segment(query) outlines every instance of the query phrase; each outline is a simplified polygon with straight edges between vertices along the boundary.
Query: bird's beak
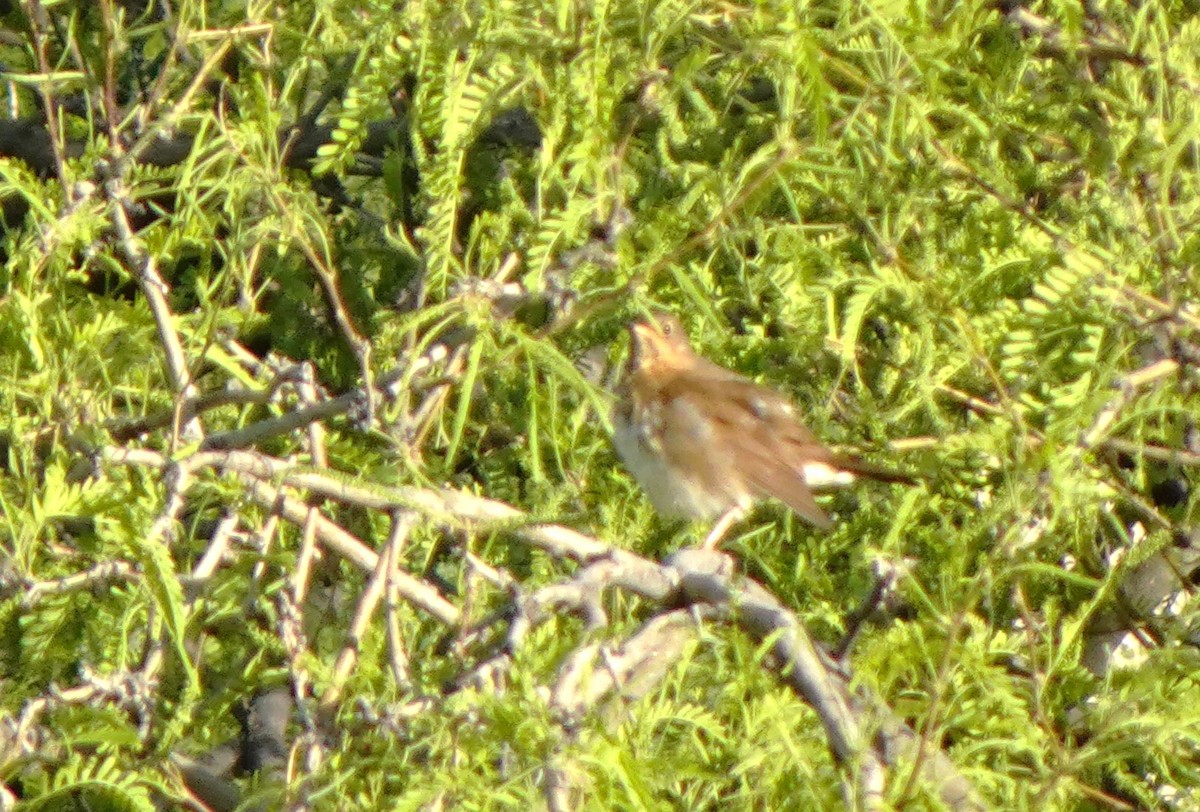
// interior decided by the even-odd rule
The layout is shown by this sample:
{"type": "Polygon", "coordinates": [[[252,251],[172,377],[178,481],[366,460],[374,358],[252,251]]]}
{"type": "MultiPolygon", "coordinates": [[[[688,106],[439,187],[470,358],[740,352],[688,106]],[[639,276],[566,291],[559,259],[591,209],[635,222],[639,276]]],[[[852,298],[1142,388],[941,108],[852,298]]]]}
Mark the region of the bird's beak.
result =
{"type": "Polygon", "coordinates": [[[653,341],[655,331],[651,325],[642,321],[633,321],[628,326],[631,337],[635,342],[643,343],[653,341]]]}
{"type": "Polygon", "coordinates": [[[658,334],[652,324],[641,320],[630,322],[628,329],[631,339],[631,364],[638,365],[651,361],[661,355],[661,342],[658,334]]]}

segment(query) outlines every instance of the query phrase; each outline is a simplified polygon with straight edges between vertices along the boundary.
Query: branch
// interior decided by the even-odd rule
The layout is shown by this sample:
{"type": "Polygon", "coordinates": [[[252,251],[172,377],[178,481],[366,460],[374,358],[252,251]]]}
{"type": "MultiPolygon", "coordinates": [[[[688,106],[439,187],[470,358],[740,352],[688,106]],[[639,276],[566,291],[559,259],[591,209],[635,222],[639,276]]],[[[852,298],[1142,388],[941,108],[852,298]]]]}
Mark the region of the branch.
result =
{"type": "MultiPolygon", "coordinates": [[[[404,598],[452,628],[460,623],[461,611],[440,596],[434,588],[380,560],[380,556],[303,501],[285,494],[288,487],[370,509],[413,512],[445,526],[505,530],[518,540],[561,560],[572,560],[584,565],[572,578],[515,598],[515,608],[501,652],[456,683],[497,685],[511,664],[511,656],[531,628],[566,611],[582,614],[592,629],[608,624],[602,598],[611,588],[633,594],[670,609],[692,605],[701,617],[728,620],[771,649],[769,667],[818,713],[835,759],[854,771],[857,779],[849,784],[861,807],[878,807],[886,769],[911,757],[922,775],[939,788],[943,802],[957,811],[981,808],[972,788],[942,751],[922,755],[915,732],[863,688],[851,690],[848,670],[813,639],[798,618],[764,587],[735,573],[729,557],[711,551],[683,550],[660,564],[560,525],[530,524],[524,513],[506,504],[457,491],[409,487],[388,488],[345,482],[325,471],[312,471],[258,453],[203,451],[172,464],[190,473],[206,467],[238,474],[252,499],[298,527],[306,527],[322,544],[374,574],[379,585],[389,579],[404,598]]],[[[619,649],[582,648],[561,671],[553,700],[569,717],[603,694],[619,689],[635,697],[659,680],[685,642],[680,614],[650,624],[619,649]],[[609,675],[583,679],[584,665],[603,654],[609,675]]],[[[101,458],[114,463],[165,466],[170,461],[155,452],[107,448],[101,458]]],[[[569,794],[569,786],[556,778],[551,801],[556,808],[569,794]]],[[[362,613],[369,614],[375,601],[364,598],[362,613]]]]}
{"type": "MultiPolygon", "coordinates": [[[[918,736],[878,699],[870,696],[864,688],[851,689],[851,676],[843,664],[834,661],[821,646],[813,641],[804,625],[766,589],[748,578],[735,578],[727,557],[704,550],[681,550],[666,561],[678,572],[684,600],[710,605],[760,643],[771,641],[772,667],[782,680],[816,711],[825,729],[835,760],[858,768],[860,780],[855,785],[861,796],[857,799],[859,808],[879,808],[883,771],[906,758],[921,757],[916,751],[918,736]]],[[[925,778],[939,789],[941,800],[954,811],[984,809],[969,782],[959,773],[946,755],[940,750],[920,762],[925,778]]]]}
{"type": "MultiPolygon", "coordinates": [[[[329,549],[366,571],[375,571],[380,557],[356,537],[300,500],[286,495],[283,488],[266,481],[289,467],[286,463],[246,452],[200,452],[177,464],[182,471],[192,472],[205,467],[228,470],[238,474],[252,500],[300,528],[310,524],[316,539],[329,549]]],[[[460,610],[441,596],[435,588],[406,573],[398,572],[393,575],[394,587],[402,597],[446,625],[455,627],[459,622],[460,610]]],[[[115,464],[163,468],[173,464],[167,457],[152,451],[111,448],[101,450],[101,460],[115,464]]]]}

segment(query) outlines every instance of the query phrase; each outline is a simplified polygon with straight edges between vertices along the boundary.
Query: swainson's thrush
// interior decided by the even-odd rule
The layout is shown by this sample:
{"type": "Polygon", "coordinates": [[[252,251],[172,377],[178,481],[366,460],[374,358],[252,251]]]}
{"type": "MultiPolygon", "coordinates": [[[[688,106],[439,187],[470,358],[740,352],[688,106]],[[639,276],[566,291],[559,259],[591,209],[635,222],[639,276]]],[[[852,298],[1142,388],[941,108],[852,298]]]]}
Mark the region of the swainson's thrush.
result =
{"type": "Polygon", "coordinates": [[[825,530],[832,522],[814,500],[813,491],[846,485],[862,476],[890,482],[913,482],[910,477],[874,466],[853,456],[838,454],[825,447],[797,418],[794,407],[784,395],[705,359],[694,351],[679,321],[670,314],[659,314],[631,322],[632,349],[614,416],[616,450],[661,515],[699,519],[719,518],[703,546],[713,549],[730,526],[760,499],[778,498],[808,522],[825,530]]]}

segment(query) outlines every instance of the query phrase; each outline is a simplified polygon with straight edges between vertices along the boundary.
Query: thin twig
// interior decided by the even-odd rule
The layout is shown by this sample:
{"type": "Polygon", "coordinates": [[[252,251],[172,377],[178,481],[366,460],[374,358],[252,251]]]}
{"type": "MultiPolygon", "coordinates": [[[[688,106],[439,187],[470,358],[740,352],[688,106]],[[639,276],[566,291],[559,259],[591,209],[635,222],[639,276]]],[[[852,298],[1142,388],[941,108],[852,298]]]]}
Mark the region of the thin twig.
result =
{"type": "Polygon", "coordinates": [[[303,606],[307,595],[312,568],[317,553],[316,540],[316,528],[320,513],[316,506],[310,506],[309,511],[302,525],[301,543],[300,550],[291,577],[290,582],[293,598],[297,606],[303,606]]]}
{"type": "Polygon", "coordinates": [[[46,38],[50,22],[46,11],[39,0],[22,0],[26,15],[30,23],[30,30],[39,71],[44,78],[39,84],[38,89],[42,102],[54,161],[54,174],[59,180],[69,200],[70,197],[68,180],[64,171],[65,163],[64,148],[61,138],[63,131],[60,106],[51,86],[53,70],[48,58],[46,38]]]}
{"type": "Polygon", "coordinates": [[[86,571],[54,580],[34,582],[28,586],[21,600],[22,609],[31,609],[44,598],[51,595],[60,595],[78,591],[117,581],[131,581],[140,577],[140,571],[133,565],[124,561],[107,561],[96,565],[86,571]]]}
{"type": "Polygon", "coordinates": [[[389,564],[385,608],[385,616],[389,662],[396,685],[402,691],[408,690],[412,683],[407,650],[400,626],[399,600],[400,596],[396,581],[402,573],[401,564],[402,560],[400,545],[388,547],[389,564]]]}
{"type": "Polygon", "coordinates": [[[392,563],[399,549],[406,541],[413,522],[412,514],[401,513],[394,517],[390,536],[383,555],[381,555],[364,591],[347,635],[347,640],[336,660],[330,682],[320,700],[319,707],[323,713],[330,713],[339,700],[342,690],[357,660],[360,645],[369,623],[384,595],[392,574],[392,563]]]}

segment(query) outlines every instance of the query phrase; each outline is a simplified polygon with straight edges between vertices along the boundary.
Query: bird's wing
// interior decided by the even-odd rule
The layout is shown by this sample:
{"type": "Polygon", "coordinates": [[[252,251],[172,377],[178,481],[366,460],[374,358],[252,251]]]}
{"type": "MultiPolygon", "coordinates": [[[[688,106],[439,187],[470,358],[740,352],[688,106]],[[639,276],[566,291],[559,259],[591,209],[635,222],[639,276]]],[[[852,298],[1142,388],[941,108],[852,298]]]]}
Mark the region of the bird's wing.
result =
{"type": "Polygon", "coordinates": [[[705,414],[711,422],[712,445],[727,457],[729,468],[761,494],[779,499],[807,521],[824,530],[833,524],[816,502],[805,478],[804,464],[814,462],[833,463],[833,456],[802,423],[795,418],[791,405],[784,397],[731,372],[720,370],[726,374],[718,376],[690,376],[687,381],[675,387],[676,399],[691,400],[703,404],[705,414]]]}
{"type": "Polygon", "coordinates": [[[724,447],[719,429],[696,399],[686,396],[662,398],[664,412],[660,423],[662,451],[665,457],[707,491],[719,495],[717,499],[725,502],[727,506],[738,503],[751,494],[745,479],[738,474],[733,458],[724,447]]]}
{"type": "Polygon", "coordinates": [[[823,463],[835,470],[888,483],[917,484],[917,479],[910,474],[874,464],[854,454],[836,453],[830,450],[800,421],[790,400],[779,393],[730,370],[700,359],[703,363],[697,371],[701,384],[710,395],[710,401],[722,392],[726,393],[725,398],[739,403],[743,414],[748,413],[769,424],[773,447],[779,447],[780,456],[802,463],[823,463]]]}

